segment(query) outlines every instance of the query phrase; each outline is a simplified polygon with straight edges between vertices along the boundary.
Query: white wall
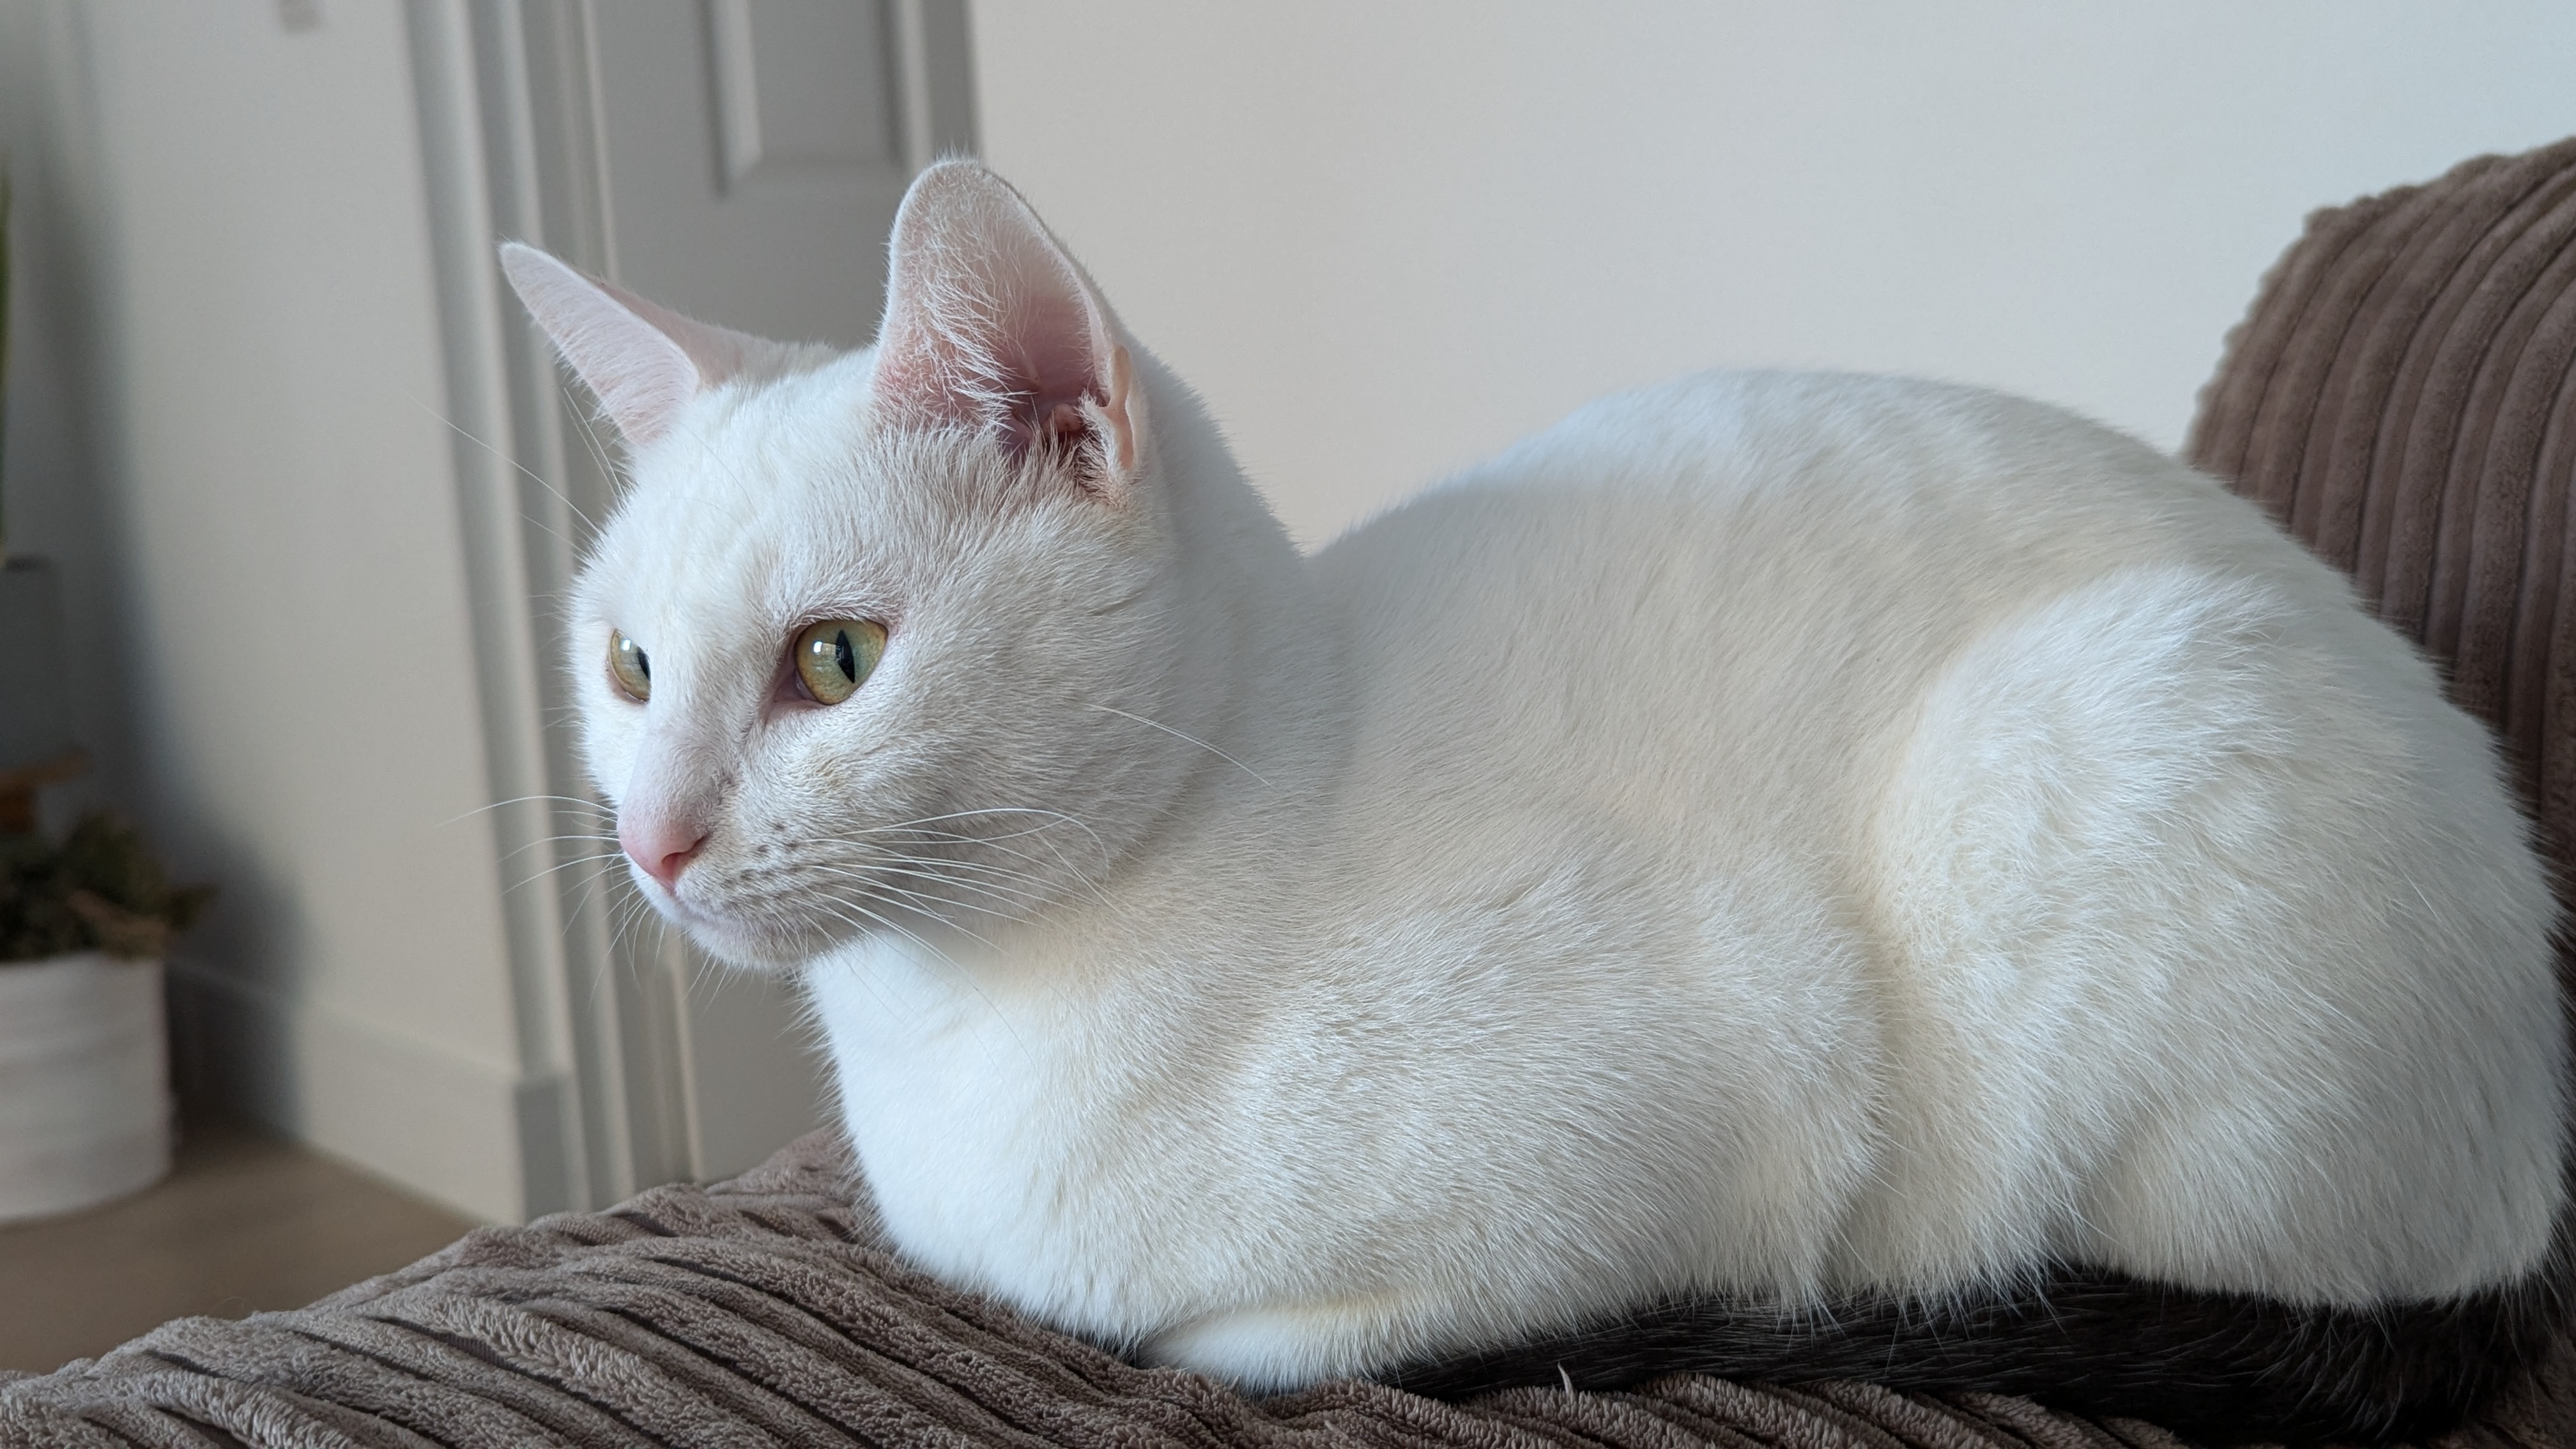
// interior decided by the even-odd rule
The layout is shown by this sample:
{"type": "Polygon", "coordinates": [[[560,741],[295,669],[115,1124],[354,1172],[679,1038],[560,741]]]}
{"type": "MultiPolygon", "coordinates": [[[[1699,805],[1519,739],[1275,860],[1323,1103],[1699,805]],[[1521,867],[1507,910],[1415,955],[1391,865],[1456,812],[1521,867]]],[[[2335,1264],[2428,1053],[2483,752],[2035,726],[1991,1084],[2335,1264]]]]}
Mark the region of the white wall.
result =
{"type": "Polygon", "coordinates": [[[1295,531],[1311,540],[1609,389],[1716,364],[1823,366],[1931,374],[2033,393],[2176,447],[2224,336],[2309,209],[2437,173],[2473,153],[2524,148],[2576,132],[2576,7],[2554,0],[2437,5],[2380,0],[2170,0],[2129,6],[2028,0],[1538,3],[1534,0],[1300,0],[1241,6],[1150,0],[1083,6],[976,0],[974,26],[985,155],[1025,191],[1093,271],[1137,334],[1201,388],[1295,531]]]}
{"type": "Polygon", "coordinates": [[[42,802],[59,821],[98,804],[123,801],[131,754],[121,677],[110,664],[120,611],[116,561],[107,536],[105,499],[89,482],[97,473],[92,390],[85,384],[96,362],[83,261],[96,250],[95,200],[81,119],[86,92],[68,4],[0,0],[0,151],[8,157],[15,196],[10,313],[14,344],[6,396],[5,455],[0,455],[0,489],[12,552],[49,559],[65,589],[67,690],[72,727],[96,766],[87,778],[45,792],[42,802]]]}
{"type": "Polygon", "coordinates": [[[522,1208],[514,1113],[520,1088],[508,971],[484,767],[422,186],[420,143],[400,6],[384,0],[326,5],[323,27],[289,33],[273,0],[8,0],[9,83],[28,80],[14,46],[42,40],[49,182],[21,199],[53,213],[20,218],[34,234],[65,238],[31,279],[44,329],[20,340],[31,385],[12,388],[17,413],[71,395],[89,441],[38,439],[32,461],[13,458],[9,485],[24,544],[102,562],[79,638],[86,724],[116,738],[117,795],[139,810],[183,877],[219,883],[219,906],[173,961],[183,1015],[215,1091],[333,1152],[479,1215],[515,1218],[522,1208]]]}

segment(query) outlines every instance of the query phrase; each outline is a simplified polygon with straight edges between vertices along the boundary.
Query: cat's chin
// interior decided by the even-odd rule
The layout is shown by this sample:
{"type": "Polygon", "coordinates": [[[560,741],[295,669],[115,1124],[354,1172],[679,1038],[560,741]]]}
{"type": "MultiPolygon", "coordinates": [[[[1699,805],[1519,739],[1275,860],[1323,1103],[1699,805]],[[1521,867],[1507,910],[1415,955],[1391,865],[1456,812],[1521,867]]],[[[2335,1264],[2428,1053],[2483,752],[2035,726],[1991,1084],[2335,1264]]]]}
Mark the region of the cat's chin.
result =
{"type": "Polygon", "coordinates": [[[781,973],[801,966],[829,945],[806,936],[783,937],[775,932],[748,930],[711,913],[667,897],[653,902],[666,921],[681,927],[702,951],[729,968],[758,973],[781,973]]]}
{"type": "Polygon", "coordinates": [[[692,929],[690,936],[705,953],[730,969],[763,974],[785,973],[801,967],[815,955],[815,948],[809,943],[800,943],[794,948],[774,948],[765,944],[749,945],[692,929]]]}

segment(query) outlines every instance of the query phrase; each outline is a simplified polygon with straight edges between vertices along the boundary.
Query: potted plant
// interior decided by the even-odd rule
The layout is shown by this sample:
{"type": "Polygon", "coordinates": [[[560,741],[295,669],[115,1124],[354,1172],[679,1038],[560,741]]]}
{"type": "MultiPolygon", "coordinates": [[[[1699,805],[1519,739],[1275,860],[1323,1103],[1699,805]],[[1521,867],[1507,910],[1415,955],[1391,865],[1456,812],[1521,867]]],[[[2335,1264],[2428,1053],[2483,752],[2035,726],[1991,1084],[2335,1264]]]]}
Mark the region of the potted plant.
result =
{"type": "Polygon", "coordinates": [[[102,813],[86,817],[58,844],[33,831],[0,837],[0,1222],[66,1211],[142,1188],[162,1176],[170,1162],[171,1120],[161,961],[170,933],[191,922],[211,893],[203,888],[171,889],[137,832],[102,813]]]}
{"type": "MultiPolygon", "coordinates": [[[[61,612],[55,572],[41,560],[9,557],[0,514],[0,1221],[66,1211],[140,1188],[164,1175],[169,1161],[172,1124],[161,959],[169,932],[193,918],[207,892],[171,890],[137,833],[101,814],[86,818],[58,843],[39,829],[37,788],[82,773],[87,763],[72,736],[61,681],[61,612]]],[[[9,197],[5,163],[0,163],[0,401],[4,401],[8,367],[9,197]]]]}

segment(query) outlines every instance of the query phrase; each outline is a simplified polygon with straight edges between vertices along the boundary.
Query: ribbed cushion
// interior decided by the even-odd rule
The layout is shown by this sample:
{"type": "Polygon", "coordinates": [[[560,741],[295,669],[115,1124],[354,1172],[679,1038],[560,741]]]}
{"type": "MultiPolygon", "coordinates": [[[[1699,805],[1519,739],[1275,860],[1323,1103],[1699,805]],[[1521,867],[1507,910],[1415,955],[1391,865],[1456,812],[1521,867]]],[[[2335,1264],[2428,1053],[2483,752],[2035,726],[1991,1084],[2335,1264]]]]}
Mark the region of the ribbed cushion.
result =
{"type": "Polygon", "coordinates": [[[1856,1383],[1768,1389],[1682,1376],[1629,1395],[1519,1389],[1460,1406],[1356,1382],[1261,1401],[1194,1374],[1140,1368],[905,1267],[885,1249],[841,1141],[817,1132],[731,1184],[657,1188],[608,1213],[557,1215],[524,1228],[484,1228],[430,1259],[298,1311],[172,1322],[96,1361],[0,1384],[0,1444],[388,1446],[895,1444],[1358,1446],[1777,1446],[1794,1449],[2182,1449],[2179,1440],[2143,1424],[2096,1424],[2005,1397],[1902,1395],[1856,1383]]]}
{"type": "Polygon", "coordinates": [[[2526,154],[2470,160],[2439,179],[2317,213],[2265,283],[2204,394],[2185,455],[2263,505],[2321,555],[2354,575],[2364,600],[2391,624],[2421,641],[2443,667],[2456,702],[2497,726],[2563,886],[2576,833],[2576,589],[2570,589],[2569,496],[2576,483],[2576,139],[2526,154]]]}
{"type": "MultiPolygon", "coordinates": [[[[1254,1399],[1195,1374],[1140,1368],[905,1267],[886,1248],[839,1137],[817,1132],[729,1184],[656,1188],[609,1212],[555,1215],[525,1227],[482,1229],[423,1262],[295,1311],[175,1321],[102,1357],[43,1376],[0,1375],[0,1445],[389,1446],[892,1444],[1123,1446],[1601,1446],[1612,1449],[2184,1449],[2179,1439],[2145,1423],[2080,1419],[2004,1396],[1901,1394],[1859,1383],[1765,1386],[1678,1375],[1625,1394],[1524,1388],[1454,1405],[1367,1383],[1335,1383],[1284,1398],[1254,1399]]],[[[2504,1396],[2442,1449],[2576,1446],[2576,1358],[2562,1351],[2541,1379],[2504,1396]]]]}

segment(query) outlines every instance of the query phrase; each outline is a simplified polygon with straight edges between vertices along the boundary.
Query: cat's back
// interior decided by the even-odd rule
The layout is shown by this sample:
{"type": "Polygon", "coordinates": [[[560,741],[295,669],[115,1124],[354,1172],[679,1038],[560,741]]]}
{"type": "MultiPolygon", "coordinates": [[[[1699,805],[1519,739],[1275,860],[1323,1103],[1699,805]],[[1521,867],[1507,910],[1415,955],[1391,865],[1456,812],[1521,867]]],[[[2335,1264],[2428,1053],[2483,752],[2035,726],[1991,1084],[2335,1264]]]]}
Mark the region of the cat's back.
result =
{"type": "Polygon", "coordinates": [[[1847,374],[1717,371],[1608,396],[1353,529],[1317,553],[1315,567],[1350,603],[1354,628],[1374,642],[1373,620],[1411,614],[1481,577],[1543,592],[1635,589],[1685,559],[1725,564],[1743,583],[1728,595],[1815,581],[1801,599],[1922,600],[1927,589],[1977,608],[2145,562],[2188,561],[2267,573],[2307,562],[2248,503],[2140,442],[2044,403],[1925,380],[1847,374]]]}
{"type": "Polygon", "coordinates": [[[2216,483],[2126,437],[2044,405],[1951,385],[1852,375],[1716,372],[1609,397],[1338,539],[1313,561],[1341,616],[1346,660],[1362,699],[1358,759],[1400,794],[1480,794],[1472,779],[1504,773],[1522,789],[1638,819],[1719,824],[1729,838],[1784,808],[1811,819],[1827,785],[1889,739],[1936,670],[1994,623],[2086,582],[2121,571],[2171,566],[2219,578],[2258,579],[2321,609],[2344,608],[2342,583],[2216,483]]]}

